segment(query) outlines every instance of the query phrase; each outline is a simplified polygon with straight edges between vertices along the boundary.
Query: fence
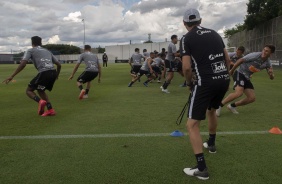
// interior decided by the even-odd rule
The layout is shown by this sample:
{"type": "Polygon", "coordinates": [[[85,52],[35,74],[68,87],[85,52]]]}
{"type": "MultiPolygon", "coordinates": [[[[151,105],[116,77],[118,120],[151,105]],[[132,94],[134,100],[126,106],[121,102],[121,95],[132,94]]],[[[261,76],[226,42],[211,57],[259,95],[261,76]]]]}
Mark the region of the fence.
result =
{"type": "Polygon", "coordinates": [[[271,60],[273,60],[273,64],[276,65],[282,66],[282,16],[275,18],[257,26],[252,30],[239,32],[229,38],[228,43],[231,46],[240,47],[238,46],[243,46],[246,48],[246,52],[255,52],[260,51],[262,50],[264,45],[267,44],[271,44],[275,45],[276,49],[275,53],[272,55],[271,60]]]}

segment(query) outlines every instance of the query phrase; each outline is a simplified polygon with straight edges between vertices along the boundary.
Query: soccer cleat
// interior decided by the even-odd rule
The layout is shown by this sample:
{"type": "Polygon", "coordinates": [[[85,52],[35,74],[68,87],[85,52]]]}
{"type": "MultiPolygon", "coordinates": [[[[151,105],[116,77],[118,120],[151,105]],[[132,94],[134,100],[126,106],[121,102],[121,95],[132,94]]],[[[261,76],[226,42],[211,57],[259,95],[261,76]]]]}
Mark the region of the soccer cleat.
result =
{"type": "Polygon", "coordinates": [[[46,111],[40,116],[46,117],[47,116],[53,116],[57,113],[53,110],[55,109],[51,109],[46,111]]]}
{"type": "Polygon", "coordinates": [[[183,84],[179,85],[179,87],[187,87],[187,85],[186,84],[183,84]]]}
{"type": "Polygon", "coordinates": [[[208,143],[208,139],[207,141],[203,143],[203,147],[209,150],[209,153],[216,153],[216,146],[214,145],[210,145],[209,147],[208,143]]]}
{"type": "Polygon", "coordinates": [[[230,104],[226,107],[234,114],[239,114],[239,113],[236,109],[236,108],[231,106],[231,104],[230,104]]]}
{"type": "Polygon", "coordinates": [[[40,100],[38,104],[38,114],[41,115],[44,113],[44,109],[47,103],[45,100],[40,100]]]}
{"type": "Polygon", "coordinates": [[[83,99],[83,95],[84,96],[86,91],[83,89],[82,89],[79,95],[79,100],[83,99]]]}
{"type": "Polygon", "coordinates": [[[159,81],[158,79],[157,83],[161,83],[160,79],[159,81]]]}
{"type": "Polygon", "coordinates": [[[162,92],[169,94],[170,92],[169,93],[168,89],[162,89],[162,92]]]}
{"type": "Polygon", "coordinates": [[[163,90],[163,86],[161,86],[160,89],[163,90]]]}
{"type": "Polygon", "coordinates": [[[130,83],[129,82],[128,87],[132,87],[132,84],[130,83]]]}
{"type": "Polygon", "coordinates": [[[88,95],[86,93],[84,96],[83,94],[83,99],[87,99],[88,97],[88,95]]]}
{"type": "Polygon", "coordinates": [[[199,171],[197,167],[197,166],[193,168],[184,168],[184,173],[190,176],[194,176],[198,178],[198,179],[205,180],[209,179],[209,174],[207,169],[206,167],[203,171],[199,171]]]}
{"type": "Polygon", "coordinates": [[[216,116],[219,117],[221,113],[221,106],[217,109],[216,110],[216,116]]]}
{"type": "Polygon", "coordinates": [[[147,87],[148,87],[148,84],[145,82],[142,84],[147,87]]]}

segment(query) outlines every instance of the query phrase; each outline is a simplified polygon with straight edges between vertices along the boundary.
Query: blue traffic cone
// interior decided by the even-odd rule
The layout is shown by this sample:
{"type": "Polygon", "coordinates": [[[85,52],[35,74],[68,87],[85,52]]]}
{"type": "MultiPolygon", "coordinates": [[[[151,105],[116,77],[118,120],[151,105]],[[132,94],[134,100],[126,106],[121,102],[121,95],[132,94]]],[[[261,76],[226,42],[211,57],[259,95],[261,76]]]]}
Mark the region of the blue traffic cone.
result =
{"type": "Polygon", "coordinates": [[[185,135],[181,132],[182,131],[177,130],[176,130],[170,134],[171,136],[176,137],[180,137],[185,135]]]}

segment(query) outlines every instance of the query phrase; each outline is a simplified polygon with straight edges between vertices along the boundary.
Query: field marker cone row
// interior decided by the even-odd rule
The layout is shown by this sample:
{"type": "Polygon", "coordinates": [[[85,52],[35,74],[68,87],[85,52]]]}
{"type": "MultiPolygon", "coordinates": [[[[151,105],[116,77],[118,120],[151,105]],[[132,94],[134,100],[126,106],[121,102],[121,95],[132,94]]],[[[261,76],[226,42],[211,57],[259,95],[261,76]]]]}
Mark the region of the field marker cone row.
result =
{"type": "Polygon", "coordinates": [[[269,133],[276,134],[282,134],[282,131],[276,126],[272,128],[269,130],[269,133]]]}

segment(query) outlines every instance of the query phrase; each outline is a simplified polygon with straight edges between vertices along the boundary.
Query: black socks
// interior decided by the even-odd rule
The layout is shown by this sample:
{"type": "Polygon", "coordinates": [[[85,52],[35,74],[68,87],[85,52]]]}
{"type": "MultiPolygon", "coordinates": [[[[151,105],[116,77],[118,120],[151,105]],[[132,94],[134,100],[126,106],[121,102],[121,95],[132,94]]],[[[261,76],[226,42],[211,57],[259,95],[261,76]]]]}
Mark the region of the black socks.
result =
{"type": "Polygon", "coordinates": [[[197,164],[199,171],[203,171],[206,167],[206,165],[203,153],[198,153],[200,154],[195,154],[197,162],[197,164]]]}

